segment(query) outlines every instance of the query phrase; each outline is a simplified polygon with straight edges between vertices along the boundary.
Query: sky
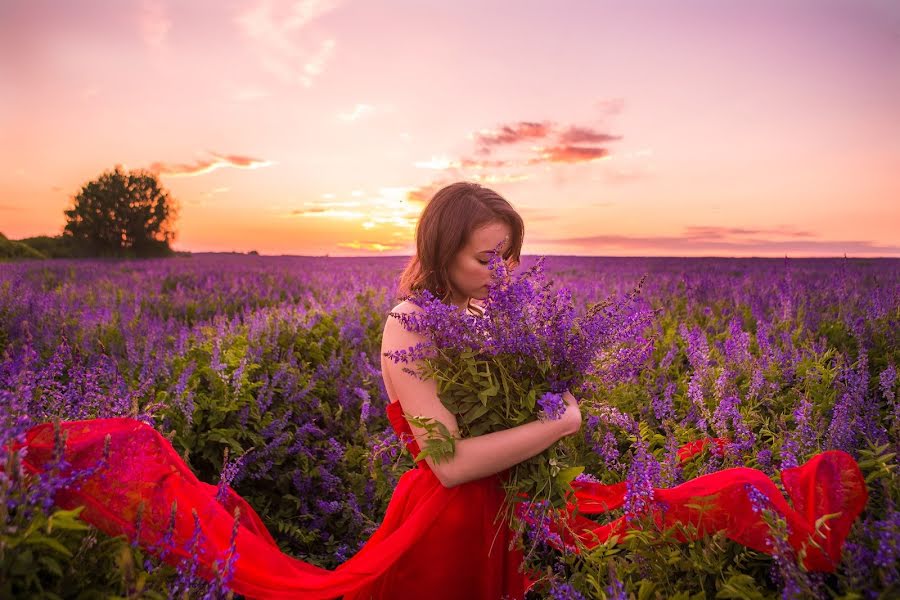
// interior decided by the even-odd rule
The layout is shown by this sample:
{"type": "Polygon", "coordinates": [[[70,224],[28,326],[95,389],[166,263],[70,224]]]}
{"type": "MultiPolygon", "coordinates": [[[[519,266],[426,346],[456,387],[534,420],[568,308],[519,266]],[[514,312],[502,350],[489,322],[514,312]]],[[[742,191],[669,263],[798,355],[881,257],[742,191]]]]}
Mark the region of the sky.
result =
{"type": "Polygon", "coordinates": [[[332,1],[0,0],[0,232],[12,239],[61,233],[74,197],[87,182],[116,167],[153,171],[178,206],[174,249],[338,256],[409,255],[414,251],[415,222],[425,203],[442,186],[460,180],[478,181],[509,199],[525,220],[524,254],[634,256],[900,256],[900,3],[890,0],[706,0],[332,1]]]}

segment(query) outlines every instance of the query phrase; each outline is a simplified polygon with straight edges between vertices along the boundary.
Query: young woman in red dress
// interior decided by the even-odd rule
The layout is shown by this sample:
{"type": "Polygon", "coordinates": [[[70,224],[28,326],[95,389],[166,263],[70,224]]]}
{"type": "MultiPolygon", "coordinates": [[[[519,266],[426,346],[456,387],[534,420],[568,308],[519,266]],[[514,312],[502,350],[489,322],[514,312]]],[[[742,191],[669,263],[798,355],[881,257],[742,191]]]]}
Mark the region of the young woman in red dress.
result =
{"type": "MultiPolygon", "coordinates": [[[[501,480],[510,467],[541,452],[564,436],[578,432],[582,416],[573,395],[566,393],[567,409],[560,420],[536,421],[494,433],[457,440],[454,457],[437,463],[429,456],[401,477],[376,538],[406,526],[407,521],[424,517],[429,524],[401,557],[370,585],[344,597],[348,599],[408,597],[492,600],[523,597],[527,580],[519,571],[522,552],[510,547],[514,537],[507,523],[495,520],[504,497],[501,480]]],[[[524,231],[522,219],[502,196],[478,184],[459,182],[439,190],[425,208],[416,229],[416,251],[401,279],[400,296],[427,289],[445,302],[476,313],[481,311],[478,302],[486,297],[491,276],[488,263],[492,250],[502,243],[502,256],[513,265],[518,264],[524,231]]],[[[418,378],[403,369],[415,366],[392,362],[383,353],[407,348],[427,341],[421,335],[406,330],[396,317],[389,317],[384,328],[381,365],[385,387],[389,397],[388,416],[398,435],[413,434],[408,446],[414,457],[427,432],[405,420],[403,413],[436,419],[458,438],[457,420],[439,401],[435,380],[418,378]]],[[[391,312],[408,313],[422,310],[409,301],[400,302],[391,312]]]]}

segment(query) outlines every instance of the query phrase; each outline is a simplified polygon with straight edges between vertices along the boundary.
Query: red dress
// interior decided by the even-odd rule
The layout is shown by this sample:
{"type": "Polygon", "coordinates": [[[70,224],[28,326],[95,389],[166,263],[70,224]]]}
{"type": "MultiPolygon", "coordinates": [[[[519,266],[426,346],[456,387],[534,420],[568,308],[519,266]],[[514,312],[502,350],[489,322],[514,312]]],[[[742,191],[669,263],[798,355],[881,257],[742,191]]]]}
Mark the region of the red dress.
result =
{"type": "MultiPolygon", "coordinates": [[[[494,600],[523,598],[527,581],[524,575],[518,572],[522,559],[521,550],[507,550],[514,536],[507,524],[495,520],[505,495],[501,485],[502,473],[446,489],[423,460],[401,476],[380,527],[357,556],[378,547],[380,540],[407,526],[408,521],[425,517],[429,524],[403,554],[386,571],[370,584],[344,596],[345,600],[360,600],[372,598],[397,598],[407,593],[421,598],[440,599],[494,600]]],[[[386,412],[398,437],[408,440],[407,447],[414,457],[420,452],[399,402],[390,402],[386,412]]]]}

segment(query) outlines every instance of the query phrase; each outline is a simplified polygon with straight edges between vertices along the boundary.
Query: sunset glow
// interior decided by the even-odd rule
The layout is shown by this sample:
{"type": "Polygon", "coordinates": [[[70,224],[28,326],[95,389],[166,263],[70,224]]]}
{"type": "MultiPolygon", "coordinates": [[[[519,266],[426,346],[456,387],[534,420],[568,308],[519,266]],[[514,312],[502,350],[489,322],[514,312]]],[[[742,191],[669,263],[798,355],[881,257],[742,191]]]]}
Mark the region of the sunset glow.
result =
{"type": "Polygon", "coordinates": [[[875,0],[774,1],[516,2],[204,1],[66,2],[7,0],[0,3],[0,230],[11,239],[62,233],[65,211],[83,184],[116,166],[153,171],[179,204],[175,249],[331,256],[408,255],[414,250],[415,222],[426,200],[444,185],[462,179],[496,188],[520,211],[527,225],[523,253],[628,256],[900,256],[900,4],[875,0]]]}

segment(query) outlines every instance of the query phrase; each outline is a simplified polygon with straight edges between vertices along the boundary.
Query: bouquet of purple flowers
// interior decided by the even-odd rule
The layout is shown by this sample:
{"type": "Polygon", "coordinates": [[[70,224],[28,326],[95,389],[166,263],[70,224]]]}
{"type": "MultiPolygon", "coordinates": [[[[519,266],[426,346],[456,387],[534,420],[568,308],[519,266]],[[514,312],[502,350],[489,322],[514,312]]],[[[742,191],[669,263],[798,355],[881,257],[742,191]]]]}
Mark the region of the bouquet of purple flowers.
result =
{"type": "MultiPolygon", "coordinates": [[[[436,380],[440,401],[457,419],[461,437],[478,436],[533,421],[559,418],[565,410],[564,391],[569,390],[584,403],[592,403],[597,391],[634,372],[648,357],[651,341],[643,335],[654,313],[639,300],[640,283],[624,298],[590,304],[582,315],[578,316],[569,289],[553,290],[543,271],[544,256],[523,273],[514,278],[505,262],[496,251],[488,266],[494,272],[482,316],[472,315],[445,303],[426,290],[408,298],[423,310],[412,314],[391,313],[409,330],[422,334],[430,342],[387,354],[394,362],[419,363],[418,373],[406,367],[407,372],[436,380]]],[[[506,491],[505,516],[513,517],[517,503],[525,501],[561,508],[571,499],[571,481],[582,472],[576,442],[569,435],[538,455],[513,467],[504,486],[506,491]]],[[[437,462],[453,455],[456,441],[438,421],[406,414],[409,421],[423,428],[428,434],[417,461],[429,455],[437,462]]]]}

